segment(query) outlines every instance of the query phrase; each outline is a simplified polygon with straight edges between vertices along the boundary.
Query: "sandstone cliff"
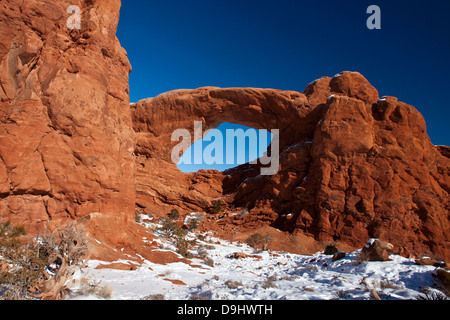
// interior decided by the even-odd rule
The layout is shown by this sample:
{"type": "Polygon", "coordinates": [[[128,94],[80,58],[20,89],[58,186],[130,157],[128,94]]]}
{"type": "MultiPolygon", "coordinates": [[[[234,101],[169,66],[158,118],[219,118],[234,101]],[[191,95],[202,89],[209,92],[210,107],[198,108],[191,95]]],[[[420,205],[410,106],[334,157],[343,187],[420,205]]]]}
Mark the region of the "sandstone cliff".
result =
{"type": "Polygon", "coordinates": [[[132,129],[129,108],[128,75],[131,69],[126,53],[115,36],[119,17],[120,1],[44,1],[40,0],[22,1],[5,0],[0,6],[0,215],[18,223],[23,223],[40,231],[48,225],[56,225],[96,212],[101,212],[107,215],[134,217],[134,189],[130,188],[134,180],[134,163],[132,155],[135,142],[135,135],[132,129]],[[66,24],[70,15],[66,11],[70,5],[78,5],[81,9],[82,29],[69,30],[66,24]]]}

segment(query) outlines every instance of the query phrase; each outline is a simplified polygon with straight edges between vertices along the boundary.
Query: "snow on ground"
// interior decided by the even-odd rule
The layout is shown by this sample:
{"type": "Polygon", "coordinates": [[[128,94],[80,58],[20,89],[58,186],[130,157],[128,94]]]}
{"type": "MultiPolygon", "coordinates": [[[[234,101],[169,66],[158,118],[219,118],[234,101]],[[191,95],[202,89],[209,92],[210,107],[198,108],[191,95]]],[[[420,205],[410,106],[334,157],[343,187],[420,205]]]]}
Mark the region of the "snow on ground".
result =
{"type": "MultiPolygon", "coordinates": [[[[203,241],[197,240],[206,250],[208,257],[214,261],[214,266],[207,266],[204,260],[193,258],[191,265],[179,262],[165,265],[156,264],[146,261],[134,271],[127,271],[108,269],[94,269],[100,264],[105,264],[100,261],[90,261],[88,267],[75,274],[75,280],[86,279],[93,283],[114,288],[111,299],[118,300],[131,300],[163,298],[167,300],[208,299],[253,300],[285,300],[373,299],[366,285],[360,283],[365,279],[368,284],[372,285],[382,299],[416,299],[421,292],[421,288],[434,287],[433,272],[436,267],[415,265],[413,259],[408,259],[395,255],[391,256],[392,261],[384,262],[358,262],[359,250],[348,254],[343,259],[333,262],[330,256],[319,253],[309,256],[267,251],[256,253],[249,246],[239,243],[232,243],[208,236],[203,241]],[[251,256],[243,259],[229,258],[234,252],[241,252],[251,256]]],[[[96,299],[95,296],[75,296],[71,299],[96,299]]],[[[162,247],[166,250],[174,250],[167,241],[162,247]]],[[[76,292],[79,281],[71,288],[76,292]]]]}

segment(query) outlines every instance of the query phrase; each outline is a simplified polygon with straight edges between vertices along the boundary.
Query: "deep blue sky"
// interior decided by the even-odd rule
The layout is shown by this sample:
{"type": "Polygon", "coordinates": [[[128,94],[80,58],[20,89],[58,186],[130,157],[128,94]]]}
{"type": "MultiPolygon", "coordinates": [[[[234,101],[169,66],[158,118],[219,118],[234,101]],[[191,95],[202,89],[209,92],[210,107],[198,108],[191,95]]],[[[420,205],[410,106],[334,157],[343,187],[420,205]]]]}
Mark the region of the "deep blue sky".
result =
{"type": "Polygon", "coordinates": [[[260,136],[259,131],[242,125],[227,123],[223,123],[218,126],[216,135],[206,134],[204,138],[194,143],[183,155],[178,164],[178,168],[184,172],[195,172],[201,169],[215,169],[221,171],[232,168],[245,163],[261,158],[267,150],[272,140],[272,133],[265,131],[266,136],[260,136]],[[251,141],[245,134],[248,130],[252,130],[255,138],[251,141]],[[196,159],[203,160],[201,164],[195,164],[196,159]],[[232,131],[231,135],[226,134],[228,130],[232,131]],[[237,142],[238,138],[241,142],[241,145],[237,142]],[[233,161],[230,161],[233,154],[233,161]],[[233,138],[235,133],[237,138],[233,138]],[[217,143],[215,139],[218,139],[217,143]]]}
{"type": "Polygon", "coordinates": [[[337,1],[319,0],[315,1],[287,0],[268,1],[258,0],[233,0],[225,1],[211,0],[175,1],[123,0],[118,35],[123,47],[127,50],[134,71],[130,74],[130,93],[132,102],[175,89],[208,86],[231,87],[255,87],[302,91],[311,82],[323,76],[332,76],[344,70],[361,72],[378,90],[381,96],[392,95],[416,107],[425,117],[432,142],[438,145],[449,145],[450,93],[450,0],[413,1],[397,0],[383,1],[347,0],[337,1]],[[369,16],[366,11],[370,4],[380,5],[382,15],[382,30],[367,30],[366,21],[369,16]]]}

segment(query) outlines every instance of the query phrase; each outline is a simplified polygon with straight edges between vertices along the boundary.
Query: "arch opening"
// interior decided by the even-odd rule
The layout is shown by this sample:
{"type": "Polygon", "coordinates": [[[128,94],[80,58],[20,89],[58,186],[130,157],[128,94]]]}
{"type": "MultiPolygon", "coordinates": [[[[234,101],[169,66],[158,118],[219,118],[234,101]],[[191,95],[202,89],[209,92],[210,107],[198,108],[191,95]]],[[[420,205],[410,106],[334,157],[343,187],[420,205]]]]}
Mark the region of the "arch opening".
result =
{"type": "Polygon", "coordinates": [[[202,138],[192,144],[182,155],[177,165],[178,169],[183,172],[188,173],[196,172],[200,170],[210,170],[225,171],[247,163],[256,163],[258,159],[262,158],[266,153],[274,135],[270,132],[266,130],[257,129],[239,124],[227,122],[223,122],[217,128],[206,131],[202,138]]]}

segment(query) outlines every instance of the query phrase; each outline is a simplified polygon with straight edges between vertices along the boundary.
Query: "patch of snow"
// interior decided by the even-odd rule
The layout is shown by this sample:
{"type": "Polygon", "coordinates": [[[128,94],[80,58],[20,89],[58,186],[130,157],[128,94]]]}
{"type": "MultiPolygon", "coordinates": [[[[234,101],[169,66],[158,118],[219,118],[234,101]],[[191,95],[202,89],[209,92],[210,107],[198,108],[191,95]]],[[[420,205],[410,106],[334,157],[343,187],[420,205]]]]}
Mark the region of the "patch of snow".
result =
{"type": "Polygon", "coordinates": [[[372,238],[370,239],[369,239],[365,246],[367,248],[368,248],[378,239],[372,238]]]}
{"type": "MultiPolygon", "coordinates": [[[[311,256],[288,253],[264,251],[256,253],[248,245],[236,242],[230,242],[203,234],[202,241],[192,233],[188,233],[188,239],[197,239],[197,246],[191,249],[192,253],[198,254],[200,246],[206,251],[207,257],[215,263],[206,265],[205,260],[198,258],[191,259],[192,263],[188,264],[179,262],[166,265],[156,264],[144,259],[144,263],[134,271],[127,271],[108,269],[94,269],[105,262],[91,260],[86,268],[75,274],[75,280],[86,278],[102,285],[107,285],[114,288],[111,299],[116,300],[136,300],[156,296],[162,296],[167,300],[186,300],[193,297],[201,297],[211,299],[255,300],[289,300],[336,299],[340,298],[361,300],[371,298],[371,292],[361,283],[363,279],[378,292],[382,299],[396,300],[413,299],[419,295],[422,287],[432,287],[434,282],[432,274],[436,267],[415,265],[414,260],[392,255],[392,261],[380,262],[358,262],[359,250],[349,253],[343,259],[333,262],[332,257],[319,252],[311,256]],[[241,252],[250,256],[243,259],[233,259],[228,257],[235,252],[241,252]],[[185,285],[176,284],[182,281],[185,285]]],[[[159,250],[164,251],[176,250],[172,244],[166,243],[167,250],[159,250]]],[[[96,299],[92,296],[83,297],[74,296],[73,299],[96,299]]],[[[126,259],[117,262],[127,263],[126,259]]],[[[73,289],[76,292],[76,285],[73,289]]]]}

